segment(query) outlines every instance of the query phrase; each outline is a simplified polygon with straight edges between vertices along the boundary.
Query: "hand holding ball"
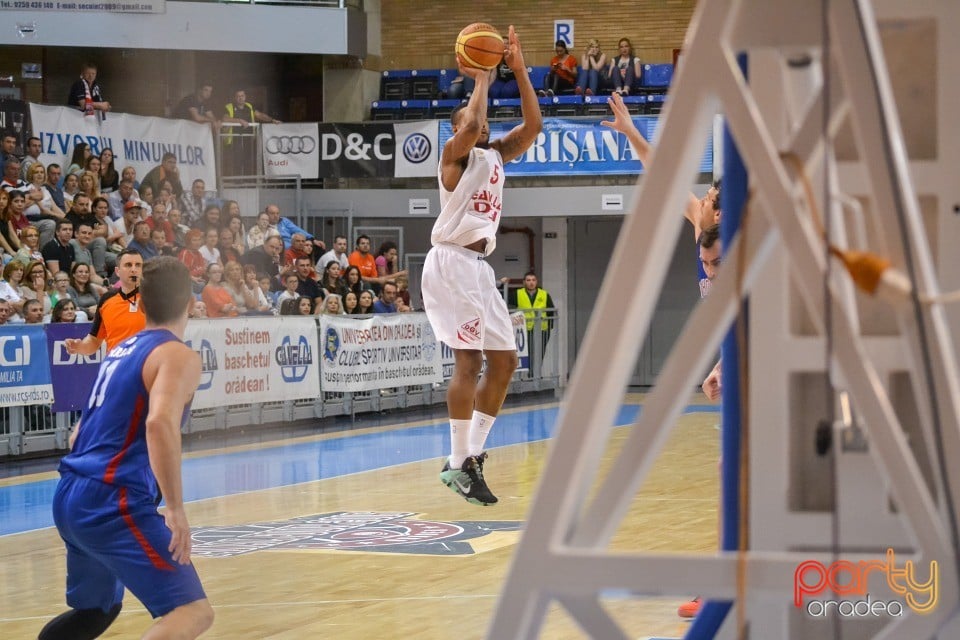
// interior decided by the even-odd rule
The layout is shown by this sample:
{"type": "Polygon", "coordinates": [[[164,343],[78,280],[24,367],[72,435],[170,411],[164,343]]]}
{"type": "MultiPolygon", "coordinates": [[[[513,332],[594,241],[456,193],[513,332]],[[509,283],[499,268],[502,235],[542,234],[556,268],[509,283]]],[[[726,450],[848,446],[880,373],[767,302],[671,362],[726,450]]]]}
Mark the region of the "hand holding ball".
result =
{"type": "Polygon", "coordinates": [[[495,28],[485,23],[473,23],[462,30],[457,37],[455,50],[458,60],[463,66],[487,70],[495,68],[503,58],[505,48],[503,38],[495,28]]]}

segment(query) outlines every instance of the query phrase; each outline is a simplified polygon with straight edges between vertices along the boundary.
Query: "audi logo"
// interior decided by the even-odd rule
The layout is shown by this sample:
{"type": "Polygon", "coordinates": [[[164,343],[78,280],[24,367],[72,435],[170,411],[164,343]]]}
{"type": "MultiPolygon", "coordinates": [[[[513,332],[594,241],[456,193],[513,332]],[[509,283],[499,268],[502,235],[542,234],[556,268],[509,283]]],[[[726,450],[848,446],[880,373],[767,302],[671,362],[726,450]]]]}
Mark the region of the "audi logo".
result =
{"type": "Polygon", "coordinates": [[[265,145],[268,153],[273,154],[308,154],[315,151],[317,144],[315,139],[311,136],[273,136],[268,138],[265,145]]]}
{"type": "Polygon", "coordinates": [[[402,149],[404,157],[410,162],[414,164],[418,164],[428,159],[431,153],[431,143],[428,137],[421,133],[415,133],[407,137],[403,144],[402,149]]]}

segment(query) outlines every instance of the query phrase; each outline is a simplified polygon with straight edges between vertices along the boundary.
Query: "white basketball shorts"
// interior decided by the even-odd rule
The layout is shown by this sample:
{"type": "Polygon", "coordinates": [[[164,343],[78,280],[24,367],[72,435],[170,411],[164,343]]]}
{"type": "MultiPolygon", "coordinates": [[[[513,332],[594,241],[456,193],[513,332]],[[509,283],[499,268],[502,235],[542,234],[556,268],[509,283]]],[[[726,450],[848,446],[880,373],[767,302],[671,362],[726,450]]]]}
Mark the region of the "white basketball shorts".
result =
{"type": "Polygon", "coordinates": [[[505,301],[497,288],[493,269],[484,259],[484,254],[454,245],[440,244],[430,249],[426,258],[422,276],[421,289],[426,314],[438,339],[454,349],[515,351],[516,343],[513,327],[505,301]]]}

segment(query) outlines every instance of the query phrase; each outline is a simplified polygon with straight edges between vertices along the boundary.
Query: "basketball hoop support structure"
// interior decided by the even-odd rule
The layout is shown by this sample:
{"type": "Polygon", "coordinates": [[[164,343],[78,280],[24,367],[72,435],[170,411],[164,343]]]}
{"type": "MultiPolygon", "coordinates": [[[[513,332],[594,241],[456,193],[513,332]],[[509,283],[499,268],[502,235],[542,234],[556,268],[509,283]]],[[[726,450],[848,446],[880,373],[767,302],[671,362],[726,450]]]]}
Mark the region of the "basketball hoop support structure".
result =
{"type": "MultiPolygon", "coordinates": [[[[626,217],[560,413],[556,435],[487,636],[497,640],[538,637],[550,604],[559,604],[591,638],[632,638],[606,610],[601,599],[678,595],[729,604],[742,596],[741,638],[828,638],[835,632],[829,621],[806,619],[793,602],[794,572],[803,561],[875,560],[894,547],[900,559],[939,563],[939,603],[933,611],[858,626],[844,624],[842,638],[959,638],[956,500],[960,490],[960,392],[956,355],[943,306],[907,297],[893,305],[862,300],[838,263],[828,263],[824,233],[819,230],[803,185],[804,174],[829,187],[816,194],[818,210],[836,212],[849,174],[856,173],[873,205],[863,214],[873,234],[869,244],[911,278],[914,290],[935,297],[940,286],[913,184],[873,9],[869,0],[700,0],[693,17],[664,115],[656,156],[626,217]],[[745,300],[750,303],[750,326],[743,346],[751,382],[745,401],[751,415],[749,549],[706,555],[612,552],[608,545],[673,427],[745,300]],[[597,482],[610,431],[647,332],[683,221],[681,214],[702,151],[700,135],[720,108],[750,177],[749,215],[723,246],[724,262],[709,295],[693,311],[609,471],[597,482]],[[806,470],[822,463],[803,452],[814,447],[802,431],[815,415],[832,415],[841,395],[848,397],[866,444],[848,448],[851,425],[833,425],[834,443],[827,463],[834,481],[797,498],[806,470]],[[788,60],[808,54],[821,76],[789,119],[773,95],[787,82],[788,60]],[[855,169],[837,166],[835,144],[845,125],[851,127],[858,156],[855,169]],[[864,309],[889,320],[885,331],[870,331],[864,309]],[[742,53],[750,60],[750,84],[737,63],[742,53]],[[746,567],[738,584],[738,560],[746,567]],[[799,173],[787,153],[804,168],[799,173]]],[[[940,38],[952,37],[960,12],[949,0],[919,2],[943,20],[940,38]]],[[[715,624],[695,623],[687,637],[733,637],[733,616],[721,611],[715,624]]],[[[840,215],[829,215],[827,234],[834,246],[845,246],[852,226],[840,215]]]]}

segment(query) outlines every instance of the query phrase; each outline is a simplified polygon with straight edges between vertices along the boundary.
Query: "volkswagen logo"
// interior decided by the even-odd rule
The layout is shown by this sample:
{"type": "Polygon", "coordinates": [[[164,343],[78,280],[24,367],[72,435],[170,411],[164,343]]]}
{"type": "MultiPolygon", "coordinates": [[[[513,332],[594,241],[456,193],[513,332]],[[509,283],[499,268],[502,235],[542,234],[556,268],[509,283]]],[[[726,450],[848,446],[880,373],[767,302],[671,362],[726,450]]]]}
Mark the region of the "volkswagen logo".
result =
{"type": "Polygon", "coordinates": [[[311,136],[272,136],[267,139],[266,144],[266,151],[271,154],[308,154],[313,152],[316,148],[316,140],[311,136]]]}
{"type": "Polygon", "coordinates": [[[431,153],[431,143],[428,137],[420,133],[414,133],[406,138],[403,144],[402,150],[405,158],[411,163],[418,164],[428,159],[431,153]]]}

